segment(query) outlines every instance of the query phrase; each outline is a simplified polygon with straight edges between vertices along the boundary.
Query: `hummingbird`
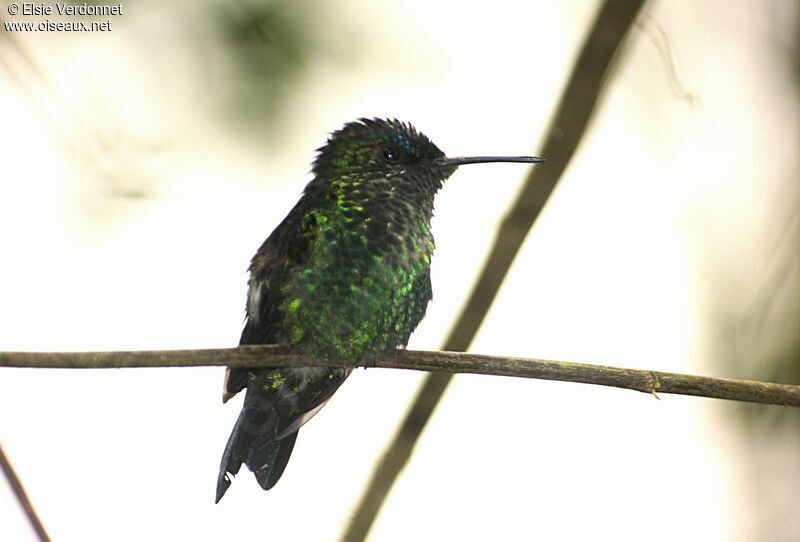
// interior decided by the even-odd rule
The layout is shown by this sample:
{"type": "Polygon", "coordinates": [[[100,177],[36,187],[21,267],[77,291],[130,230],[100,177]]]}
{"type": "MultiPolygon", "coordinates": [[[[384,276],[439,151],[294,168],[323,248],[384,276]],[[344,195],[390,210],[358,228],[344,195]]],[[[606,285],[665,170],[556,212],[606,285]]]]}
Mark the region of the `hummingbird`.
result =
{"type": "Polygon", "coordinates": [[[436,193],[459,166],[489,162],[542,163],[542,157],[447,157],[431,140],[408,123],[392,120],[361,118],[332,133],[318,150],[312,166],[313,176],[296,205],[259,248],[250,262],[245,324],[239,344],[289,344],[321,362],[321,367],[253,369],[228,368],[224,379],[223,403],[246,388],[244,404],[223,453],[217,482],[216,502],[220,501],[243,463],[252,471],[263,490],[272,489],[284,472],[301,426],[320,410],[356,367],[368,357],[402,350],[424,315],[432,296],[430,267],[434,246],[431,225],[436,193]],[[332,361],[345,362],[345,367],[324,364],[332,361]]]}

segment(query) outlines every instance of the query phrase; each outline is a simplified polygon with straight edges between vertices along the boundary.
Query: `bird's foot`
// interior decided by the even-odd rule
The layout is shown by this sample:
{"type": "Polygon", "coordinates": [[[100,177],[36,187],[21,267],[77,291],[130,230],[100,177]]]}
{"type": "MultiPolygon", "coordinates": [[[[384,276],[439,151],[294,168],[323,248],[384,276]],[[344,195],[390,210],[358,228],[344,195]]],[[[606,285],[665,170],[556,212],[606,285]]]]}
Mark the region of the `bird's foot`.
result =
{"type": "Polygon", "coordinates": [[[370,368],[376,368],[379,360],[391,360],[399,356],[403,349],[398,348],[387,352],[375,353],[365,355],[362,359],[360,366],[365,369],[370,368]]]}

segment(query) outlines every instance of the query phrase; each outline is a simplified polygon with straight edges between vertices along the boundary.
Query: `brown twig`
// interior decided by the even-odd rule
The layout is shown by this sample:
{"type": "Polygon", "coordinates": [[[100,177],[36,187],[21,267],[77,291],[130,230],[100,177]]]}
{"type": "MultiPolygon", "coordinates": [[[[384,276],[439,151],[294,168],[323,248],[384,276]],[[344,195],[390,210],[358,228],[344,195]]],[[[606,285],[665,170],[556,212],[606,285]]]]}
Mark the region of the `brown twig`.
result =
{"type": "Polygon", "coordinates": [[[2,446],[0,446],[0,468],[5,476],[12,490],[23,509],[25,514],[36,534],[41,542],[50,542],[50,539],[34,508],[12,466],[3,451],[2,446]]]}
{"type": "MultiPolygon", "coordinates": [[[[582,383],[615,387],[649,393],[689,395],[758,403],[800,407],[800,386],[756,381],[738,380],[550,360],[482,355],[469,353],[429,351],[403,351],[396,354],[375,357],[366,364],[370,367],[519,377],[582,383]]],[[[320,361],[293,352],[287,345],[249,345],[226,349],[97,352],[0,352],[0,367],[93,369],[224,366],[246,368],[284,367],[289,366],[320,366],[320,361]]],[[[344,366],[344,362],[331,364],[344,366]]]]}

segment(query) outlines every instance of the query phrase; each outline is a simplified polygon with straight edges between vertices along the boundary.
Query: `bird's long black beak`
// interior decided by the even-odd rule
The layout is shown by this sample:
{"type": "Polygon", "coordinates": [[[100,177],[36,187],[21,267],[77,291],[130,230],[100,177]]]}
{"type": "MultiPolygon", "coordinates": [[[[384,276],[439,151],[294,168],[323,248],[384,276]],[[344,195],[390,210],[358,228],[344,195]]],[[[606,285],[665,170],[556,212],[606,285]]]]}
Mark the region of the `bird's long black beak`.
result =
{"type": "Polygon", "coordinates": [[[536,163],[545,162],[545,159],[540,157],[524,156],[517,156],[513,157],[503,156],[476,156],[474,157],[444,157],[439,160],[439,164],[446,166],[459,166],[469,164],[500,162],[529,163],[536,163]]]}

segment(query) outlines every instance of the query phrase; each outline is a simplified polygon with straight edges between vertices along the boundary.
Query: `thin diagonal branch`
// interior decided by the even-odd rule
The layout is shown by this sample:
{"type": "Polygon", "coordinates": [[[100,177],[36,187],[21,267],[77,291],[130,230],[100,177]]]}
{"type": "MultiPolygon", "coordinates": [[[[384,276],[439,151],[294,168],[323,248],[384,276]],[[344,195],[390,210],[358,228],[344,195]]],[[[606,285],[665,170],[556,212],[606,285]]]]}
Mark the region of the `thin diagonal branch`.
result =
{"type": "MultiPolygon", "coordinates": [[[[417,351],[401,351],[394,354],[377,356],[366,363],[369,367],[518,377],[581,383],[615,387],[649,393],[679,394],[767,404],[800,407],[800,385],[794,385],[719,378],[560,361],[525,358],[492,356],[457,352],[417,351]]],[[[292,351],[287,345],[248,345],[229,349],[53,353],[37,352],[0,352],[0,367],[75,369],[89,369],[222,366],[245,368],[320,366],[320,361],[292,351]]],[[[346,363],[326,363],[326,365],[348,366],[346,363]]]]}
{"type": "MultiPolygon", "coordinates": [[[[464,351],[468,349],[523,242],[583,139],[600,98],[615,65],[614,61],[645,0],[606,0],[602,5],[578,56],[547,132],[545,143],[539,154],[547,159],[547,164],[532,170],[513,206],[500,227],[494,245],[469,298],[444,345],[445,350],[464,351]]],[[[426,379],[383,459],[378,465],[347,530],[341,538],[341,542],[360,542],[365,539],[385,497],[411,455],[413,448],[450,383],[452,374],[432,373],[426,379]]]]}
{"type": "Polygon", "coordinates": [[[18,501],[22,507],[24,512],[36,534],[41,542],[50,542],[50,539],[30,500],[27,495],[22,484],[6,456],[0,445],[0,467],[18,501]]]}

